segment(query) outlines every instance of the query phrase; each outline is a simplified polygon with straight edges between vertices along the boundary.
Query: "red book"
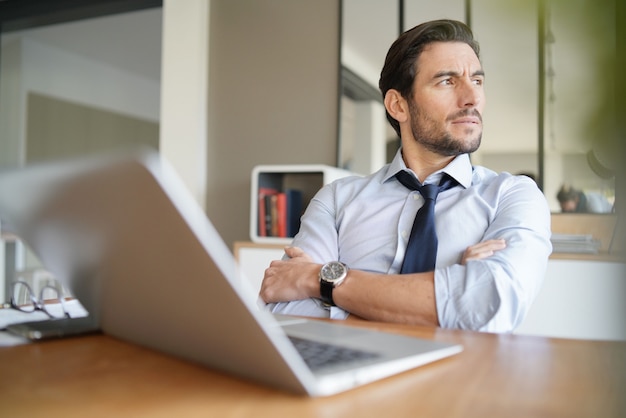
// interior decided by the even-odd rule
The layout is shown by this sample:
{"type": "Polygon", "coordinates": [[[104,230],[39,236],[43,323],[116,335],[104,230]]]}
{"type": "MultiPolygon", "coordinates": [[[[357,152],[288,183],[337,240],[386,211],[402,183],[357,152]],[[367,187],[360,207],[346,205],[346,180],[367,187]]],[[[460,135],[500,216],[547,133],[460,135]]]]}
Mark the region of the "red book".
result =
{"type": "MultiPolygon", "coordinates": [[[[268,228],[268,234],[274,237],[278,237],[278,222],[277,199],[277,193],[272,195],[268,196],[269,205],[270,221],[268,228]]],[[[266,212],[268,209],[266,206],[266,212]]]]}
{"type": "Polygon", "coordinates": [[[285,193],[279,193],[276,195],[277,225],[277,237],[287,237],[287,197],[285,193]]]}

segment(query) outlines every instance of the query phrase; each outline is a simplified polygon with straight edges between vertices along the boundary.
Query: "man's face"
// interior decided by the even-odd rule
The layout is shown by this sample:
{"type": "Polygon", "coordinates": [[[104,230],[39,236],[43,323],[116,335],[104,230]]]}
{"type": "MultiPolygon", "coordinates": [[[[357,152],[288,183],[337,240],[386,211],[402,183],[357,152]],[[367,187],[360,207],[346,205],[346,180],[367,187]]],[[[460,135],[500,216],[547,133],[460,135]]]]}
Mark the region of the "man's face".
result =
{"type": "Polygon", "coordinates": [[[575,212],[577,207],[578,201],[573,199],[569,200],[560,202],[560,207],[561,205],[562,212],[568,212],[566,213],[575,212]]]}
{"type": "Polygon", "coordinates": [[[468,44],[457,42],[437,42],[427,46],[419,56],[412,97],[408,100],[411,131],[415,140],[427,149],[440,155],[451,156],[475,151],[480,145],[482,134],[482,113],[485,102],[483,85],[484,75],[479,59],[468,44]]]}

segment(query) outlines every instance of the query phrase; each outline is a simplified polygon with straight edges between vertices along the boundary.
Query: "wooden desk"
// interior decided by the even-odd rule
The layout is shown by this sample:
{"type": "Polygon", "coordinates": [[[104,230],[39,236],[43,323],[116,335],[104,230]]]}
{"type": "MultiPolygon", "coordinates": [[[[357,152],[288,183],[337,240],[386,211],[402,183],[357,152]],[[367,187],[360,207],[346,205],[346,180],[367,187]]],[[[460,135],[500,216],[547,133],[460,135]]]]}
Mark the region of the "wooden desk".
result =
{"type": "Polygon", "coordinates": [[[293,395],[244,381],[102,335],[95,335],[0,349],[0,406],[4,416],[134,416],[193,417],[197,416],[242,417],[415,417],[622,417],[626,415],[626,343],[552,339],[513,335],[497,335],[383,324],[363,323],[363,325],[418,336],[462,343],[466,350],[459,355],[333,397],[313,399],[293,395]]]}

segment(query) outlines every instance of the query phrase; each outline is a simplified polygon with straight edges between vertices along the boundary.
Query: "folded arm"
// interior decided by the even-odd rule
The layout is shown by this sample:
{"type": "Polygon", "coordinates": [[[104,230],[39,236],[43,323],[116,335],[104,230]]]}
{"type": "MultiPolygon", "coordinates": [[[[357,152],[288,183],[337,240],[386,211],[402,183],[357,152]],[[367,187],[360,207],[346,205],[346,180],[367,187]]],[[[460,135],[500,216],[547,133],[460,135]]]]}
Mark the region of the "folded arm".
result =
{"type": "MultiPolygon", "coordinates": [[[[333,290],[333,299],[337,305],[353,315],[366,319],[387,322],[428,325],[439,326],[435,299],[434,272],[407,274],[382,274],[351,269],[344,283],[333,290]]],[[[320,297],[319,274],[321,264],[314,263],[311,258],[298,247],[289,247],[284,250],[289,259],[273,261],[265,272],[260,294],[261,298],[267,303],[292,301],[320,297]]],[[[464,265],[467,261],[483,259],[506,247],[504,240],[489,240],[466,248],[460,263],[464,265]]]]}

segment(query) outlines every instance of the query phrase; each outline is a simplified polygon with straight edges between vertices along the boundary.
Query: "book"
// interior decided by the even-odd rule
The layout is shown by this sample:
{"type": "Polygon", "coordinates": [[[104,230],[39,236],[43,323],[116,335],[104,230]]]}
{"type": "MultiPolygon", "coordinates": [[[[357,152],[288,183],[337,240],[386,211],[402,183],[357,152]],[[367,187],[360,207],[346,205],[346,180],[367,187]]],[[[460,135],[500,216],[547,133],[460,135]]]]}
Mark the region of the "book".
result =
{"type": "Polygon", "coordinates": [[[276,223],[277,235],[275,236],[282,237],[287,237],[287,196],[285,192],[281,192],[276,195],[276,208],[277,216],[276,223]]]}
{"type": "Polygon", "coordinates": [[[279,237],[283,238],[295,236],[299,229],[303,206],[303,194],[301,190],[295,189],[287,189],[283,192],[273,188],[265,188],[259,188],[258,197],[258,235],[261,237],[279,237]]]}
{"type": "Polygon", "coordinates": [[[276,189],[264,187],[259,188],[258,195],[258,235],[263,237],[270,236],[271,226],[271,211],[266,210],[268,209],[267,197],[279,193],[276,189]],[[270,226],[268,229],[268,222],[270,226]]]}
{"type": "Polygon", "coordinates": [[[301,190],[295,189],[285,189],[286,201],[286,237],[294,237],[300,229],[300,219],[302,215],[303,207],[303,194],[301,190]]]}
{"type": "Polygon", "coordinates": [[[268,209],[270,214],[269,223],[267,226],[269,232],[268,235],[275,237],[279,236],[278,233],[278,209],[277,207],[278,193],[267,196],[267,200],[269,205],[267,209],[268,209]]]}

